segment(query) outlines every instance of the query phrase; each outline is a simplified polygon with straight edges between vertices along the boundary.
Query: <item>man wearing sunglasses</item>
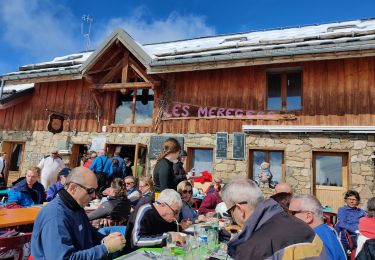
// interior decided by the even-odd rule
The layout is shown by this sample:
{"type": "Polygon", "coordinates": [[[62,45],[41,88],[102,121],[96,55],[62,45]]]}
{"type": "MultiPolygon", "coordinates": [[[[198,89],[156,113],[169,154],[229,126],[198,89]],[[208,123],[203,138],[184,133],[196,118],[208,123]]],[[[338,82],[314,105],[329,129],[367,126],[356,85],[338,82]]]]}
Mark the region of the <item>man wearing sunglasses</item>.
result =
{"type": "Polygon", "coordinates": [[[242,230],[239,234],[228,243],[228,254],[235,259],[239,259],[244,260],[249,259],[286,259],[290,260],[299,259],[328,259],[321,240],[313,231],[310,227],[301,221],[287,214],[277,202],[272,199],[265,200],[261,191],[254,181],[244,178],[233,179],[233,180],[224,186],[221,195],[228,209],[228,214],[241,226],[242,230]]]}
{"type": "Polygon", "coordinates": [[[116,252],[124,247],[125,243],[125,239],[120,233],[115,232],[105,237],[95,230],[90,223],[86,214],[83,208],[95,197],[95,193],[97,186],[97,180],[95,174],[89,169],[82,167],[78,167],[73,169],[66,179],[65,188],[60,190],[57,195],[49,204],[42,208],[35,222],[32,237],[31,252],[34,259],[103,259],[110,253],[116,252]]]}
{"type": "Polygon", "coordinates": [[[168,233],[172,235],[173,242],[183,245],[185,241],[183,237],[177,232],[180,228],[177,221],[182,206],[182,202],[179,194],[175,190],[169,189],[165,189],[160,194],[156,202],[142,205],[134,210],[129,219],[126,231],[126,238],[127,242],[125,248],[125,253],[129,253],[142,247],[160,247],[165,246],[168,233]]]}
{"type": "Polygon", "coordinates": [[[311,195],[299,195],[292,198],[289,207],[289,213],[307,224],[316,232],[323,242],[329,259],[345,260],[346,258],[343,248],[334,229],[323,223],[323,208],[319,200],[315,196],[311,195]]]}
{"type": "Polygon", "coordinates": [[[41,169],[41,183],[44,187],[47,191],[49,187],[57,182],[57,176],[60,171],[64,168],[65,168],[65,165],[58,153],[58,149],[54,148],[52,149],[51,150],[50,155],[45,156],[39,163],[37,166],[41,169]]]}

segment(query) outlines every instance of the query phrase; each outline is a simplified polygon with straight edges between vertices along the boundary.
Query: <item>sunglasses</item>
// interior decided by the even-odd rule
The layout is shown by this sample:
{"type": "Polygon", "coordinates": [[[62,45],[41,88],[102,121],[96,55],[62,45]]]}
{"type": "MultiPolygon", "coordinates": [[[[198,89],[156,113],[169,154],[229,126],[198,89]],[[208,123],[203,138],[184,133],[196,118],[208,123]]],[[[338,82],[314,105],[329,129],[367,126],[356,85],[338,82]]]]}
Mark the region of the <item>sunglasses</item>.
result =
{"type": "Polygon", "coordinates": [[[288,210],[288,212],[289,214],[294,216],[295,215],[299,213],[303,213],[310,212],[312,211],[299,210],[299,211],[288,210]]]}
{"type": "Polygon", "coordinates": [[[126,185],[134,184],[134,182],[125,182],[126,185]]]}
{"type": "Polygon", "coordinates": [[[184,194],[188,194],[186,193],[192,194],[192,190],[183,190],[182,193],[184,194]]]}
{"type": "Polygon", "coordinates": [[[73,183],[75,184],[86,191],[88,195],[92,195],[91,194],[95,193],[96,189],[94,188],[88,188],[84,186],[81,184],[75,182],[71,182],[69,183],[73,183]]]}
{"type": "Polygon", "coordinates": [[[232,213],[232,212],[238,204],[243,205],[243,204],[247,204],[247,202],[245,201],[241,201],[243,202],[239,202],[235,204],[226,211],[226,212],[230,217],[232,213]]]}

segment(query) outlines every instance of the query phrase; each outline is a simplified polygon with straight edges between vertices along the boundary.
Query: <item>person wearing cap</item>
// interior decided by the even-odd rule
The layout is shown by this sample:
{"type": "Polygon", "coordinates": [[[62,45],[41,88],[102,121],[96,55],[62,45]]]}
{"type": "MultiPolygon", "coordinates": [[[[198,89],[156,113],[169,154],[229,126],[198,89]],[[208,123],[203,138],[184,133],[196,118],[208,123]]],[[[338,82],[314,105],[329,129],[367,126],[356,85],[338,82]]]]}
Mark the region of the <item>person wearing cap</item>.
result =
{"type": "Polygon", "coordinates": [[[44,186],[45,190],[48,190],[49,186],[57,182],[57,176],[61,169],[65,167],[63,160],[59,157],[58,153],[58,149],[54,148],[53,148],[50,155],[46,156],[41,160],[37,166],[41,169],[41,184],[44,186]]]}
{"type": "Polygon", "coordinates": [[[184,164],[186,163],[187,153],[186,151],[182,149],[180,152],[178,159],[177,157],[177,162],[173,164],[173,170],[175,174],[175,175],[180,176],[186,176],[186,172],[184,168],[184,164]]]}
{"type": "Polygon", "coordinates": [[[63,168],[59,173],[57,177],[57,183],[51,185],[47,191],[47,195],[46,200],[48,202],[52,200],[56,195],[59,190],[63,188],[65,184],[66,178],[69,174],[71,170],[70,168],[63,168]]]}

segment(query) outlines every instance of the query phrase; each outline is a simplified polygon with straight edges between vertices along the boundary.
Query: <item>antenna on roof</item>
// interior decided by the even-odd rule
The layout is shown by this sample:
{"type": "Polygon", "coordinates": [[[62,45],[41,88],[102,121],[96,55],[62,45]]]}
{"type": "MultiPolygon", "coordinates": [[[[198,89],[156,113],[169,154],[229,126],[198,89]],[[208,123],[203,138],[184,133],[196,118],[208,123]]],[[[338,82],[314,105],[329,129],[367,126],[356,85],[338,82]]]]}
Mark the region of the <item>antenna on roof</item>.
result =
{"type": "Polygon", "coordinates": [[[90,43],[91,45],[90,39],[91,23],[93,22],[93,18],[89,15],[84,15],[82,16],[81,29],[81,34],[84,36],[86,45],[86,51],[90,50],[90,43]]]}

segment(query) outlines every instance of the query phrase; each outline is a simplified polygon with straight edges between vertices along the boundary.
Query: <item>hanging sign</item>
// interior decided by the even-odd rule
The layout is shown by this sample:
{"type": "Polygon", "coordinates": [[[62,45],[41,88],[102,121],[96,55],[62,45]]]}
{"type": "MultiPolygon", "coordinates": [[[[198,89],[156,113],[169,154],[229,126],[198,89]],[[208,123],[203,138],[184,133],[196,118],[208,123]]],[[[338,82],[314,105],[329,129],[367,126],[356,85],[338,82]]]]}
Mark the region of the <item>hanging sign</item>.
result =
{"type": "Polygon", "coordinates": [[[60,115],[54,113],[49,115],[49,121],[47,127],[48,131],[53,133],[54,134],[60,133],[63,131],[63,127],[64,117],[60,115]]]}

